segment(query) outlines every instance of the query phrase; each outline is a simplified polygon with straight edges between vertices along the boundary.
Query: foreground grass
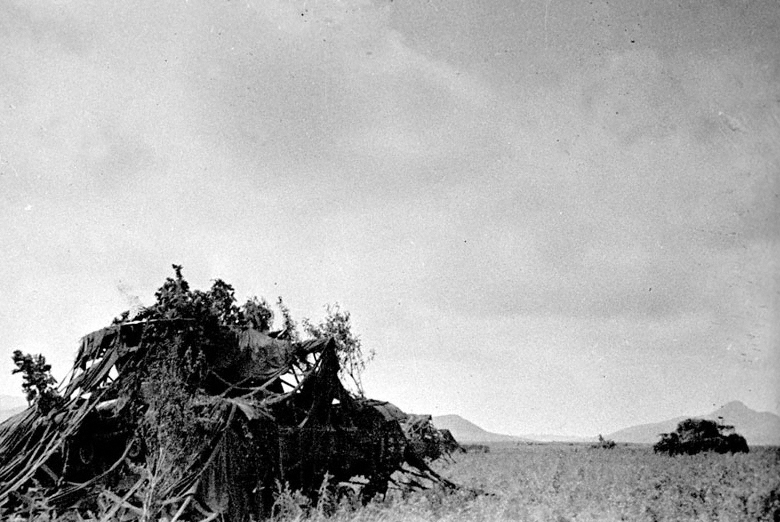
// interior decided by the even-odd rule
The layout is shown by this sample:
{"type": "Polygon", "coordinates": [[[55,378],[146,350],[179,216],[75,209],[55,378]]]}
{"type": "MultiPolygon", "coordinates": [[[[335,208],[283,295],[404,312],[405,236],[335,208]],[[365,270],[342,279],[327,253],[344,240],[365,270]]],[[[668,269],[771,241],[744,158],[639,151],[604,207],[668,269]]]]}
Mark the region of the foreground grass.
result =
{"type": "MultiPolygon", "coordinates": [[[[776,448],[756,448],[750,454],[724,455],[709,454],[672,457],[653,454],[649,446],[620,446],[611,450],[600,450],[581,445],[523,445],[509,448],[496,448],[489,454],[459,455],[454,463],[439,464],[439,471],[451,480],[468,487],[481,489],[491,494],[472,497],[463,493],[451,495],[435,490],[404,496],[392,495],[384,502],[351,512],[345,509],[340,510],[330,519],[340,521],[517,520],[540,521],[676,521],[681,520],[718,521],[741,521],[780,520],[780,451],[776,448]]],[[[322,513],[309,514],[308,519],[320,518],[322,513]]]]}
{"type": "Polygon", "coordinates": [[[749,454],[727,455],[706,454],[673,457],[654,455],[648,446],[620,446],[611,450],[600,450],[578,445],[527,445],[493,452],[468,462],[464,459],[443,472],[462,483],[471,484],[496,493],[495,497],[485,498],[484,508],[499,519],[520,520],[750,520],[771,519],[773,510],[780,510],[780,453],[776,450],[758,449],[749,454]]]}
{"type": "MultiPolygon", "coordinates": [[[[444,476],[466,488],[453,494],[438,488],[406,495],[394,490],[383,500],[364,506],[344,500],[335,506],[333,499],[327,499],[318,506],[306,506],[304,500],[294,493],[284,492],[277,503],[274,519],[280,522],[311,522],[316,521],[347,522],[456,521],[514,520],[525,521],[766,521],[780,520],[780,448],[755,448],[748,454],[727,455],[707,454],[671,457],[653,454],[649,446],[619,446],[610,450],[594,449],[584,445],[536,444],[492,448],[491,453],[458,455],[452,461],[436,463],[435,468],[444,476]],[[468,490],[482,490],[484,494],[472,494],[468,490]]],[[[36,520],[63,520],[44,515],[36,520]]]]}

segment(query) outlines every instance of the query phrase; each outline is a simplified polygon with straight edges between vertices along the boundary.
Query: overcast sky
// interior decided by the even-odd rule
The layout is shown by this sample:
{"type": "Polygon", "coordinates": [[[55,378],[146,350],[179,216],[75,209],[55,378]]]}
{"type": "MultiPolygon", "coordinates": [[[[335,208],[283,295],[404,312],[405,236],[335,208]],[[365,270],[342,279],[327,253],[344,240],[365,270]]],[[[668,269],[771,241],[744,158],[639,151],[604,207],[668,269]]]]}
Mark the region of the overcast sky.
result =
{"type": "Polygon", "coordinates": [[[13,349],[45,354],[61,375],[69,367],[81,336],[104,325],[131,305],[149,304],[176,262],[195,288],[207,289],[216,277],[234,285],[238,298],[283,296],[297,317],[321,318],[325,303],[338,302],[353,313],[354,327],[376,356],[365,376],[367,394],[416,413],[459,414],[493,432],[593,435],[680,415],[706,413],[731,400],[780,414],[780,283],[780,5],[776,0],[666,1],[441,0],[39,1],[6,0],[0,3],[0,371],[0,394],[20,394],[21,378],[10,375],[13,349]]]}

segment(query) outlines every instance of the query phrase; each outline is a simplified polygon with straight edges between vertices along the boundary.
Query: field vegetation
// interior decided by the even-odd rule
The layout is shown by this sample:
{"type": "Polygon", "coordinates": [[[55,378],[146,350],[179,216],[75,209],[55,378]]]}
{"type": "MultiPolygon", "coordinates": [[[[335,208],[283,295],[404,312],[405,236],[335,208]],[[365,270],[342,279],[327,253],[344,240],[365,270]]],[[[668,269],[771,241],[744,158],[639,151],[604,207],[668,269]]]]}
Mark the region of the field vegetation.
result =
{"type": "MultiPolygon", "coordinates": [[[[467,491],[451,494],[436,489],[404,496],[398,495],[355,511],[340,509],[333,518],[344,521],[466,520],[571,521],[743,521],[780,520],[780,448],[757,447],[748,454],[727,455],[712,453],[671,457],[654,454],[650,445],[618,445],[609,452],[579,444],[523,444],[492,447],[489,453],[455,455],[453,460],[438,464],[439,471],[451,480],[485,494],[475,495],[467,491]]],[[[302,511],[292,518],[307,518],[302,511]]],[[[315,512],[309,519],[321,516],[315,512]]]]}
{"type": "Polygon", "coordinates": [[[619,445],[608,452],[578,444],[538,444],[495,448],[488,454],[458,456],[457,462],[443,465],[442,472],[454,481],[492,493],[464,503],[453,512],[450,519],[489,520],[613,520],[646,521],[669,520],[776,520],[780,515],[780,450],[776,448],[756,448],[749,454],[724,455],[712,453],[671,457],[654,454],[648,445],[619,445]]]}
{"type": "MultiPolygon", "coordinates": [[[[337,499],[324,495],[315,505],[295,492],[282,490],[274,508],[273,519],[280,522],[299,521],[367,522],[516,520],[523,521],[770,521],[780,520],[780,447],[756,447],[748,454],[730,454],[705,453],[675,456],[653,454],[651,446],[619,444],[609,452],[582,444],[553,444],[492,445],[490,453],[455,454],[452,459],[439,461],[435,466],[439,472],[465,488],[455,492],[437,488],[409,493],[390,491],[385,499],[377,499],[365,506],[348,496],[337,499]]],[[[43,512],[36,520],[52,520],[56,514],[43,512]]],[[[82,520],[101,520],[100,513],[82,520]]]]}

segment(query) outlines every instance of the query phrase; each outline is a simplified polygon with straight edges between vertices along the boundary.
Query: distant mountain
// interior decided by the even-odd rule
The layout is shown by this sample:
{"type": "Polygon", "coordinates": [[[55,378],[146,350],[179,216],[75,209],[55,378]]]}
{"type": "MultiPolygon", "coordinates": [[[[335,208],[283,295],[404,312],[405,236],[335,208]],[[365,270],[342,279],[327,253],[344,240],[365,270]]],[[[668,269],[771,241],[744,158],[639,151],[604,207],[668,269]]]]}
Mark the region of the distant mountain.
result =
{"type": "Polygon", "coordinates": [[[27,407],[27,402],[23,397],[19,397],[6,395],[0,395],[0,422],[1,422],[14,415],[26,409],[27,407]]]}
{"type": "Polygon", "coordinates": [[[524,439],[514,436],[492,433],[485,430],[458,415],[433,416],[433,422],[436,427],[440,429],[448,429],[459,443],[463,443],[508,442],[523,441],[524,439]]]}
{"type": "Polygon", "coordinates": [[[668,433],[675,430],[679,422],[689,417],[684,416],[660,422],[638,425],[623,429],[606,436],[606,438],[617,442],[643,443],[653,444],[659,440],[661,433],[668,433]]]}
{"type": "Polygon", "coordinates": [[[722,417],[724,423],[735,427],[735,431],[745,437],[749,444],[762,445],[780,445],[780,416],[769,412],[758,412],[749,408],[739,401],[732,401],[705,417],[714,420],[722,417]]]}
{"type": "Polygon", "coordinates": [[[457,415],[433,416],[433,421],[435,426],[440,429],[449,429],[458,442],[466,443],[495,442],[563,442],[586,443],[594,442],[597,438],[591,437],[572,436],[549,434],[525,434],[518,436],[499,434],[489,432],[469,421],[457,415]]]}
{"type": "Polygon", "coordinates": [[[619,442],[646,443],[655,443],[660,439],[659,434],[674,431],[680,421],[693,417],[714,420],[722,419],[723,423],[734,426],[736,432],[745,437],[749,445],[780,445],[780,416],[767,412],[758,412],[749,408],[739,401],[733,401],[706,415],[699,415],[683,416],[655,423],[639,425],[623,429],[609,435],[606,438],[619,442]]]}
{"type": "Polygon", "coordinates": [[[0,395],[0,410],[4,410],[9,409],[20,407],[26,407],[27,403],[26,399],[22,396],[4,395],[0,395]]]}

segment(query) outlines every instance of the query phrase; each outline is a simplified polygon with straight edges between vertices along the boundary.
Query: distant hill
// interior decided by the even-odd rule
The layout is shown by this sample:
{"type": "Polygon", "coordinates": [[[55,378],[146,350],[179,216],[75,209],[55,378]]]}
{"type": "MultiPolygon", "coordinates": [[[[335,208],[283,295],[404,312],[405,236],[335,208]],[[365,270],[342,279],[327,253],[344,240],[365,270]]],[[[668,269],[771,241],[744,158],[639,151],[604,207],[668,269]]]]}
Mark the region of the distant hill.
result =
{"type": "Polygon", "coordinates": [[[0,395],[0,422],[1,422],[14,415],[26,409],[27,407],[27,402],[23,397],[19,397],[6,395],[0,395]]]}
{"type": "Polygon", "coordinates": [[[449,429],[458,442],[468,444],[472,443],[509,442],[521,441],[526,440],[519,437],[492,433],[485,430],[458,415],[433,416],[433,423],[438,429],[449,429]]]}
{"type": "Polygon", "coordinates": [[[679,422],[690,417],[682,416],[676,418],[654,423],[638,425],[623,429],[606,436],[606,438],[617,442],[643,443],[653,444],[659,440],[661,433],[668,433],[675,430],[679,422]]]}
{"type": "Polygon", "coordinates": [[[683,416],[659,422],[634,426],[620,430],[607,436],[607,438],[619,442],[645,443],[653,444],[659,440],[659,434],[674,431],[680,421],[693,417],[715,420],[722,416],[724,424],[735,426],[735,431],[745,437],[749,445],[780,445],[780,416],[767,412],[758,412],[749,408],[739,401],[733,401],[706,415],[697,415],[683,416]]]}

